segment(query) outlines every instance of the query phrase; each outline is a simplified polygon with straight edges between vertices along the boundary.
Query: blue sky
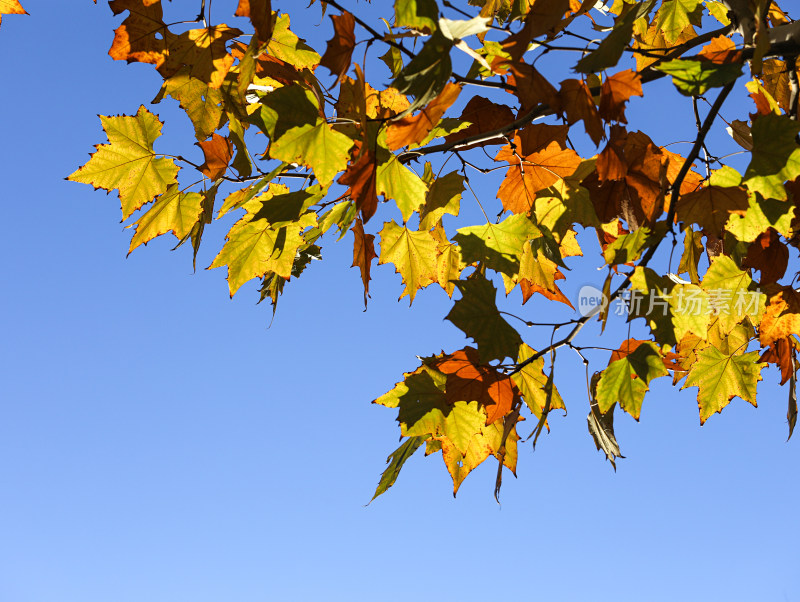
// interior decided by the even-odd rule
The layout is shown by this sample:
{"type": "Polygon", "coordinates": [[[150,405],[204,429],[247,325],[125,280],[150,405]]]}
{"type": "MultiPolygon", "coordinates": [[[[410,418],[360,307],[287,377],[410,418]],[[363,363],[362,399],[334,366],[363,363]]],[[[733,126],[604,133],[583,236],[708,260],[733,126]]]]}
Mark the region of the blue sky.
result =
{"type": "MultiPolygon", "coordinates": [[[[700,428],[694,389],[678,393],[665,378],[655,381],[639,422],[618,413],[615,429],[625,457],[615,473],[595,448],[585,426],[588,411],[581,362],[570,361],[556,374],[570,414],[552,418],[552,431],[532,449],[520,446],[519,479],[505,477],[501,506],[493,498],[494,464],[487,462],[463,483],[457,499],[440,458],[412,457],[393,489],[366,508],[398,434],[393,412],[368,403],[417,365],[416,356],[464,347],[464,336],[447,321],[449,302],[441,291],[423,291],[410,309],[392,267],[373,268],[372,300],[366,313],[348,237],[288,288],[270,329],[270,309],[255,305],[255,287],[247,286],[229,301],[223,269],[192,273],[189,248],[169,252],[172,240],[157,240],[126,258],[130,234],[119,224],[119,203],[115,197],[63,180],[104,140],[97,114],[133,114],[160,86],[151,66],[116,63],[105,54],[119,22],[102,3],[25,1],[30,16],[4,18],[0,29],[4,219],[0,222],[0,244],[5,262],[0,380],[0,602],[256,602],[271,601],[539,598],[544,600],[798,600],[797,440],[786,443],[786,389],[776,386],[776,371],[765,370],[758,410],[738,399],[700,428]]],[[[663,90],[670,103],[646,104],[635,99],[628,114],[661,123],[658,142],[692,138],[693,123],[689,101],[676,101],[665,80],[647,89],[649,102],[663,90]]],[[[184,144],[192,136],[188,122],[167,101],[150,108],[168,122],[161,144],[184,144]]],[[[331,30],[315,5],[294,25],[322,49],[331,30]]],[[[565,293],[572,299],[597,273],[576,270],[564,282],[565,293]]],[[[198,267],[210,264],[213,244],[201,251],[198,267]]],[[[518,311],[529,318],[548,305],[530,305],[518,311]]],[[[221,1],[216,17],[233,25],[221,1]]]]}

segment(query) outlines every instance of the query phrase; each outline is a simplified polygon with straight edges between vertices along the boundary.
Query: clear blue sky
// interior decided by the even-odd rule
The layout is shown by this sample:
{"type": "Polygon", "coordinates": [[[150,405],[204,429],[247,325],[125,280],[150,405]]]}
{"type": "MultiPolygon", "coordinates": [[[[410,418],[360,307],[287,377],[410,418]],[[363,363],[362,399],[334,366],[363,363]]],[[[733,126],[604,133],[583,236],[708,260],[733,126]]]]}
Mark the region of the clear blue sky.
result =
{"type": "MultiPolygon", "coordinates": [[[[572,362],[556,378],[571,413],[552,418],[552,431],[536,447],[520,446],[519,480],[506,476],[500,508],[492,497],[494,462],[475,470],[453,500],[449,478],[440,458],[413,457],[390,492],[365,508],[398,434],[393,412],[368,403],[417,365],[415,356],[463,347],[463,335],[443,319],[449,304],[441,291],[423,291],[412,308],[396,301],[402,287],[391,267],[375,268],[370,310],[365,313],[348,237],[288,288],[271,329],[269,307],[255,305],[255,287],[247,286],[230,302],[222,270],[192,272],[189,248],[170,253],[172,239],[157,240],[125,259],[130,235],[120,224],[118,200],[65,179],[104,138],[96,114],[130,114],[156,94],[160,79],[150,66],[113,62],[106,53],[118,22],[103,2],[25,0],[30,17],[4,16],[0,31],[3,207],[0,240],[4,260],[0,400],[0,602],[242,602],[326,600],[478,600],[518,598],[567,601],[798,600],[798,440],[786,444],[786,388],[777,387],[774,369],[765,370],[758,410],[738,399],[700,428],[694,389],[680,393],[662,379],[655,382],[639,423],[618,413],[617,433],[624,455],[615,474],[587,435],[585,390],[580,363],[572,362]]],[[[661,143],[693,134],[690,103],[648,105],[634,100],[630,117],[650,115],[663,123],[661,143]]],[[[192,136],[188,122],[166,101],[152,108],[167,121],[162,149],[192,136]]],[[[299,27],[323,50],[331,27],[313,6],[299,27]]],[[[570,298],[596,277],[590,272],[570,274],[563,288],[570,298]]],[[[232,7],[215,1],[217,20],[231,22],[232,7]]],[[[204,268],[214,256],[210,244],[197,261],[204,268]]],[[[547,304],[523,308],[528,318],[547,304]]]]}

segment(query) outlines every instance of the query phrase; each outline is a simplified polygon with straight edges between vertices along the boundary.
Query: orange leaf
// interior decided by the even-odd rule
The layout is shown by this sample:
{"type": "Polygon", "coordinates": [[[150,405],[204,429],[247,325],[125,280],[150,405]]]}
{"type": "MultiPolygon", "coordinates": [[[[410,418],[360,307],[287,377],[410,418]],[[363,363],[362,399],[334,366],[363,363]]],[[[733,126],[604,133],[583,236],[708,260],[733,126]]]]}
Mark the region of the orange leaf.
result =
{"type": "Polygon", "coordinates": [[[542,104],[548,105],[552,110],[557,112],[561,110],[561,101],[558,92],[544,76],[531,65],[523,62],[517,62],[509,65],[508,83],[516,88],[515,93],[521,104],[521,113],[535,106],[542,104]]]}
{"type": "Polygon", "coordinates": [[[228,139],[218,134],[214,133],[210,140],[202,141],[197,143],[204,153],[205,163],[199,167],[202,173],[212,180],[216,180],[224,176],[227,167],[233,155],[233,145],[228,139]]]}
{"type": "Polygon", "coordinates": [[[770,228],[765,232],[759,235],[754,242],[750,244],[746,257],[742,260],[742,267],[755,269],[761,272],[761,277],[759,282],[762,286],[767,284],[776,283],[785,273],[788,266],[789,254],[787,246],[781,242],[777,232],[774,228],[770,228]]]}
{"type": "Polygon", "coordinates": [[[698,54],[698,56],[714,63],[720,64],[734,62],[738,62],[741,56],[741,52],[737,50],[733,41],[725,36],[719,36],[712,39],[710,43],[703,47],[698,54]]]}
{"type": "MultiPolygon", "coordinates": [[[[630,338],[624,341],[617,350],[613,351],[609,360],[609,364],[624,358],[633,353],[643,344],[648,344],[653,342],[651,341],[639,340],[630,338]]],[[[676,369],[676,362],[680,357],[674,353],[670,353],[662,359],[665,368],[672,370],[676,369]]],[[[633,378],[637,378],[635,374],[633,378]]]]}
{"type": "MultiPolygon", "coordinates": [[[[467,104],[461,114],[460,119],[472,123],[469,127],[464,130],[448,135],[445,139],[445,143],[453,143],[468,137],[482,134],[496,130],[514,121],[514,115],[510,107],[496,104],[481,96],[474,96],[467,104]]],[[[480,142],[458,149],[465,150],[482,146],[490,142],[480,142]]]]}
{"type": "Polygon", "coordinates": [[[245,17],[249,17],[254,28],[258,40],[260,44],[267,44],[270,40],[272,36],[274,26],[274,22],[271,4],[271,0],[239,0],[235,16],[245,17]]]}
{"type": "Polygon", "coordinates": [[[790,286],[779,287],[776,293],[771,296],[759,326],[759,340],[762,347],[766,347],[779,339],[785,338],[793,334],[800,334],[800,294],[790,286]]]}
{"type": "Polygon", "coordinates": [[[488,396],[494,402],[486,406],[487,416],[486,425],[501,419],[510,412],[512,407],[515,396],[513,388],[513,384],[510,378],[500,378],[491,383],[488,388],[488,396]]]}
{"type": "Polygon", "coordinates": [[[566,113],[568,124],[571,125],[583,119],[586,132],[596,145],[600,143],[604,136],[603,124],[589,89],[582,80],[570,79],[561,82],[559,95],[563,111],[566,113]]]}
{"type": "Polygon", "coordinates": [[[2,14],[28,14],[17,0],[0,0],[0,23],[2,19],[2,14]]]}
{"type": "Polygon", "coordinates": [[[357,218],[354,225],[351,229],[354,235],[353,262],[351,267],[360,267],[362,280],[364,288],[364,302],[366,307],[369,294],[369,289],[371,261],[377,257],[374,247],[374,242],[375,236],[372,234],[365,234],[362,220],[357,218]]]}
{"type": "Polygon", "coordinates": [[[340,15],[331,15],[334,29],[334,36],[328,41],[326,50],[319,64],[330,70],[332,74],[337,76],[337,84],[343,80],[351,62],[352,55],[356,42],[354,33],[355,21],[351,13],[345,11],[340,15]]]}
{"type": "Polygon", "coordinates": [[[643,96],[640,75],[632,70],[627,70],[615,74],[607,79],[601,86],[601,97],[599,111],[600,116],[607,121],[616,121],[622,123],[627,123],[625,116],[625,104],[631,96],[643,96]]]}
{"type": "Polygon", "coordinates": [[[461,90],[460,86],[449,82],[440,94],[418,113],[413,116],[407,116],[390,125],[387,131],[387,145],[392,150],[397,150],[410,144],[422,141],[438,123],[441,117],[457,98],[461,90]]]}
{"type": "Polygon", "coordinates": [[[374,215],[377,209],[376,172],[375,154],[372,150],[367,148],[362,151],[360,156],[355,163],[350,164],[338,181],[341,184],[349,187],[345,194],[354,200],[357,207],[360,211],[364,224],[374,215]]]}
{"type": "Polygon", "coordinates": [[[573,174],[582,161],[573,150],[565,148],[568,127],[539,124],[532,124],[516,134],[512,145],[505,145],[495,157],[496,161],[506,161],[511,165],[497,193],[497,197],[501,199],[504,208],[515,213],[527,213],[532,208],[536,193],[573,174]]]}
{"type": "Polygon", "coordinates": [[[598,179],[602,182],[608,180],[618,180],[622,179],[627,175],[628,167],[624,157],[624,147],[627,136],[627,130],[622,126],[616,125],[612,125],[608,144],[598,156],[596,164],[596,168],[598,179]]]}
{"type": "Polygon", "coordinates": [[[140,62],[153,64],[158,68],[163,64],[168,53],[166,45],[167,28],[163,20],[163,14],[160,0],[110,0],[109,5],[115,16],[126,10],[131,11],[119,28],[114,31],[115,36],[108,54],[115,60],[125,60],[129,62],[140,62]]]}
{"type": "MultiPolygon", "coordinates": [[[[521,290],[524,304],[532,297],[534,293],[538,293],[551,300],[563,303],[574,309],[573,305],[560,289],[557,285],[553,284],[551,290],[539,284],[522,278],[519,283],[521,290]]],[[[565,279],[565,276],[557,269],[554,275],[554,280],[558,280],[565,279]]]]}

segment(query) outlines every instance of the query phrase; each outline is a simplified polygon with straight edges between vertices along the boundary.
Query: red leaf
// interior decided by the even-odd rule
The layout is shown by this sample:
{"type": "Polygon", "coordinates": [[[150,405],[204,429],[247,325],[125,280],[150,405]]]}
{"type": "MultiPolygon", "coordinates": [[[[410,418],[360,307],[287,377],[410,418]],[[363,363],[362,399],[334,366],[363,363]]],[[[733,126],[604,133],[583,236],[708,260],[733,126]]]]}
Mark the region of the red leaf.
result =
{"type": "Polygon", "coordinates": [[[337,182],[350,188],[344,193],[355,201],[356,207],[360,210],[363,222],[366,223],[375,213],[377,209],[376,174],[375,154],[372,150],[367,148],[362,151],[360,156],[356,162],[349,165],[347,169],[337,182]]]}

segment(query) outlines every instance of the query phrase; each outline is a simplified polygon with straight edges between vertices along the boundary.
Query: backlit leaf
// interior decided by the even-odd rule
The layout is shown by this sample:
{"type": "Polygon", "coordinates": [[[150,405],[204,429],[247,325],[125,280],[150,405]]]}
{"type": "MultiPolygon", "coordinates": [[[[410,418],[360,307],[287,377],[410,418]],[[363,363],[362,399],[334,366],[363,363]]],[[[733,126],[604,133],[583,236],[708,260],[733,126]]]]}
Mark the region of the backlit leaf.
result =
{"type": "Polygon", "coordinates": [[[397,273],[400,273],[406,287],[400,299],[409,294],[409,299],[412,303],[417,290],[437,281],[437,246],[436,241],[428,231],[412,231],[405,227],[398,226],[394,221],[386,223],[380,233],[380,250],[379,264],[394,263],[397,273]]]}

